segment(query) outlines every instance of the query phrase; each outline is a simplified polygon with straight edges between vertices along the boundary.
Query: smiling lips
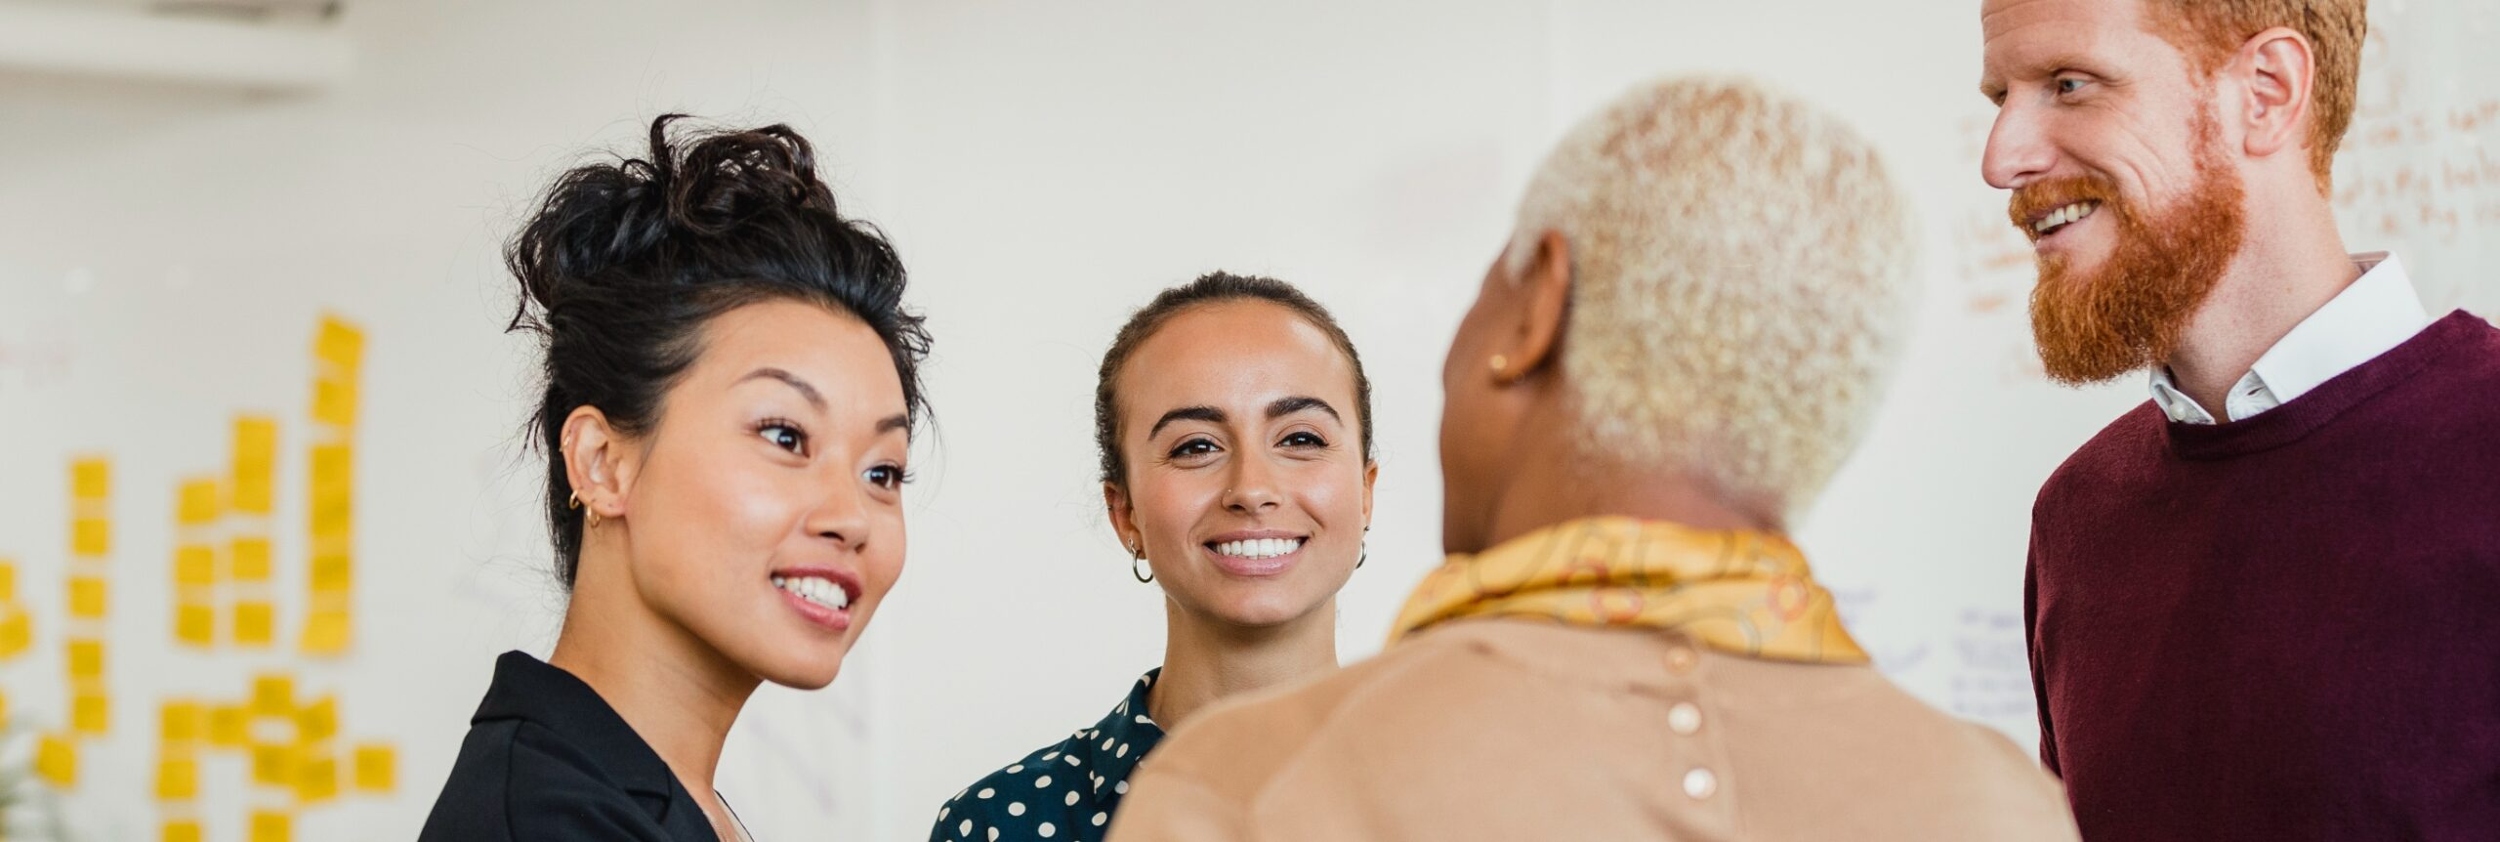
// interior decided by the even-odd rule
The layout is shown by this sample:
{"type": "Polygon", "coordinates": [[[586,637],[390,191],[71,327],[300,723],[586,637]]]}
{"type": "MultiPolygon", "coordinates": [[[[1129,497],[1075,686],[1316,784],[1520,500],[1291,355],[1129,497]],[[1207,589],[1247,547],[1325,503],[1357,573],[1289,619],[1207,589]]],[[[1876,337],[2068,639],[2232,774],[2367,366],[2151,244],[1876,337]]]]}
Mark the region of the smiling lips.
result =
{"type": "Polygon", "coordinates": [[[845,574],[828,570],[779,571],[771,577],[771,584],[783,593],[785,602],[812,624],[834,632],[848,630],[850,623],[849,607],[856,598],[859,585],[845,574]]]}
{"type": "Polygon", "coordinates": [[[1222,540],[1208,542],[1203,545],[1210,550],[1218,567],[1231,575],[1247,577],[1273,576],[1290,568],[1308,537],[1277,534],[1219,536],[1222,540]]]}
{"type": "Polygon", "coordinates": [[[2032,221],[2029,233],[2035,242],[2046,238],[2074,223],[2091,216],[2101,204],[2094,201],[2081,201],[2059,207],[2032,221]]]}

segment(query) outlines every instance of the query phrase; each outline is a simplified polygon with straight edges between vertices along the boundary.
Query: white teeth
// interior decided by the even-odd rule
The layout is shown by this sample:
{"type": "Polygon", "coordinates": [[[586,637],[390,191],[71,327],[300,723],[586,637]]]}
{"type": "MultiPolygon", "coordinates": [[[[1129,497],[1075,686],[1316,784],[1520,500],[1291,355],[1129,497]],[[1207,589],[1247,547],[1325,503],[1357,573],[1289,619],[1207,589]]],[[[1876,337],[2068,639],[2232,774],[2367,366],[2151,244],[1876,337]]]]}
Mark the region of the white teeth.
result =
{"type": "Polygon", "coordinates": [[[827,608],[838,610],[847,608],[849,600],[847,591],[831,580],[818,577],[787,578],[780,576],[774,576],[770,579],[775,587],[794,594],[808,601],[827,608]]]}
{"type": "Polygon", "coordinates": [[[1255,559],[1273,558],[1294,552],[1303,544],[1305,539],[1287,538],[1272,538],[1268,539],[1249,539],[1219,543],[1215,548],[1220,554],[1237,557],[1255,559]]]}
{"type": "Polygon", "coordinates": [[[2098,207],[2094,202],[2080,202],[2059,208],[2046,215],[2034,225],[2035,233],[2044,234],[2055,229],[2087,217],[2098,207]]]}

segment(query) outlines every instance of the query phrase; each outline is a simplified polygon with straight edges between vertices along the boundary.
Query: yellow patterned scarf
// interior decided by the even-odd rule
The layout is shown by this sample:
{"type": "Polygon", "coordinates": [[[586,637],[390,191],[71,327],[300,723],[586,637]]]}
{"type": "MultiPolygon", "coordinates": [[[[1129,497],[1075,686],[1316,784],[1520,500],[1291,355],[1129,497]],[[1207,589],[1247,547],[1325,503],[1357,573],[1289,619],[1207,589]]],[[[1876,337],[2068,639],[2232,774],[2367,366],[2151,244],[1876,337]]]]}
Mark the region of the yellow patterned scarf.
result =
{"type": "Polygon", "coordinates": [[[1548,617],[1567,624],[1681,629],[1713,649],[1749,657],[1802,662],[1864,664],[1870,659],[1843,627],[1830,593],[1814,581],[1801,551],[1782,535],[1742,530],[1702,530],[1668,522],[1619,517],[1597,517],[1569,521],[1525,534],[1477,555],[1453,555],[1418,586],[1399,615],[1391,641],[1445,620],[1486,616],[1548,617]]]}

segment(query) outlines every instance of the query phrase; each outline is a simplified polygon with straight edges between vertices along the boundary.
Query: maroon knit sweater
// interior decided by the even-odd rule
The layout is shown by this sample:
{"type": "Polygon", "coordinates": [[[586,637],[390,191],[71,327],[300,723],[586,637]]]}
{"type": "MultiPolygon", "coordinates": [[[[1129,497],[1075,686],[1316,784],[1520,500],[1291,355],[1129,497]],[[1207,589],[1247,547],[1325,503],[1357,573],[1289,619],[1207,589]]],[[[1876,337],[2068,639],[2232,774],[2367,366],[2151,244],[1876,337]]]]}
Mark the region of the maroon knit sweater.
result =
{"type": "Polygon", "coordinates": [[[2061,775],[2087,842],[2199,840],[2500,840],[2500,330],[2460,310],[2402,344],[2288,403],[2249,419],[2211,427],[2171,423],[2149,402],[2118,419],[2078,451],[2048,481],[2035,504],[2026,594],[2028,640],[2047,768],[2061,775]]]}

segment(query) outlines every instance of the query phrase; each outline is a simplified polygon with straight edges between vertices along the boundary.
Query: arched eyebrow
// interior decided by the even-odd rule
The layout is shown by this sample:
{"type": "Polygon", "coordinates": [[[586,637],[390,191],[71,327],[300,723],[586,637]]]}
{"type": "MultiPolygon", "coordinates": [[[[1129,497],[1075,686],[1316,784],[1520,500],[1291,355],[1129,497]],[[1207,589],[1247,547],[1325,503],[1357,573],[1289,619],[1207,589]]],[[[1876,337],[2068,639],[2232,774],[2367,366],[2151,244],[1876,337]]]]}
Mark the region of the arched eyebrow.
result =
{"type": "Polygon", "coordinates": [[[1333,420],[1343,424],[1343,418],[1332,405],[1321,399],[1309,396],[1290,396],[1271,402],[1266,411],[1267,417],[1272,420],[1303,411],[1315,409],[1325,413],[1333,420]]]}
{"type": "Polygon", "coordinates": [[[773,367],[764,367],[749,373],[736,382],[743,383],[751,380],[766,379],[782,382],[796,391],[813,407],[821,413],[829,408],[827,403],[820,392],[811,384],[802,378],[785,370],[773,367]]]}
{"type": "Polygon", "coordinates": [[[1178,421],[1199,421],[1220,425],[1226,422],[1228,417],[1222,410],[1211,406],[1190,406],[1172,409],[1163,414],[1150,429],[1148,435],[1150,439],[1157,435],[1165,426],[1178,421]]]}

